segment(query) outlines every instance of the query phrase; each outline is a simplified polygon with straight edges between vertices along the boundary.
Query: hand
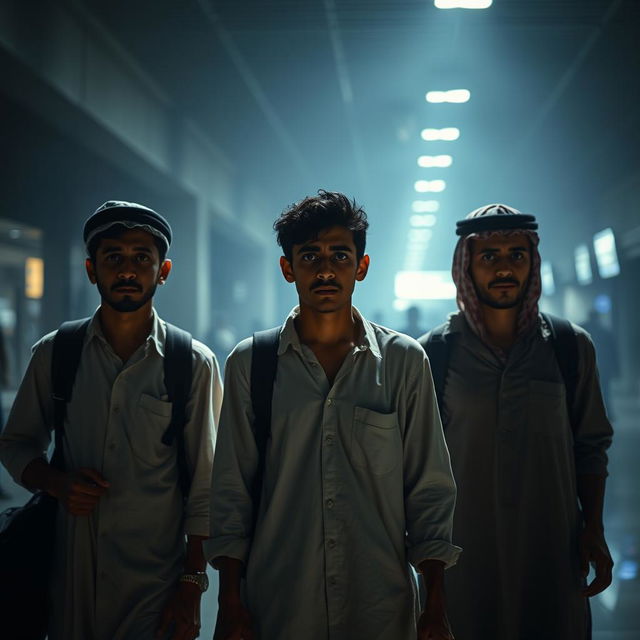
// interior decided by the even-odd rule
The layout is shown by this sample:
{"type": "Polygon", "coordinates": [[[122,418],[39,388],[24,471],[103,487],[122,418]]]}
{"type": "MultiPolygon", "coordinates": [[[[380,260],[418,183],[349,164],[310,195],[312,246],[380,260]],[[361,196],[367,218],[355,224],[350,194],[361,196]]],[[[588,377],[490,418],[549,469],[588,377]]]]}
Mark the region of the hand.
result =
{"type": "Polygon", "coordinates": [[[166,603],[161,613],[158,627],[156,631],[156,638],[164,638],[169,628],[173,626],[172,640],[192,640],[198,637],[200,632],[200,603],[202,594],[198,585],[190,583],[181,582],[176,590],[166,603]]]}
{"type": "Polygon", "coordinates": [[[431,602],[427,598],[427,602],[424,610],[420,616],[417,626],[417,640],[455,640],[451,630],[444,605],[444,601],[436,602],[431,602]]]}
{"type": "Polygon", "coordinates": [[[247,609],[239,601],[234,603],[220,604],[214,637],[214,640],[257,640],[253,630],[250,615],[247,609]]]}
{"type": "Polygon", "coordinates": [[[98,503],[101,497],[107,490],[110,485],[96,469],[82,468],[76,471],[62,474],[57,481],[56,486],[51,492],[72,516],[86,516],[90,515],[98,503]]]}
{"type": "Polygon", "coordinates": [[[582,531],[579,538],[579,547],[580,563],[582,574],[586,578],[589,572],[590,563],[595,569],[595,576],[591,583],[581,591],[584,597],[591,597],[605,590],[612,583],[612,574],[613,562],[604,535],[603,529],[595,527],[586,526],[582,531]]]}

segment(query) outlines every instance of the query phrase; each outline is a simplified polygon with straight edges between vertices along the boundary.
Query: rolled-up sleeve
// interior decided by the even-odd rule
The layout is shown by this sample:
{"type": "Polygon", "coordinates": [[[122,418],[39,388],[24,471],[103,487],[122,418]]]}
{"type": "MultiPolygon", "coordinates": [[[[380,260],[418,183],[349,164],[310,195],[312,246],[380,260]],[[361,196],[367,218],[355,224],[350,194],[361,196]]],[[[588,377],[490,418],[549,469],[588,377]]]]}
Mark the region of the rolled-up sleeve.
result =
{"type": "Polygon", "coordinates": [[[578,343],[578,377],[574,402],[573,414],[575,421],[573,425],[575,463],[577,475],[593,474],[606,476],[608,459],[606,452],[612,442],[613,430],[607,417],[600,386],[596,363],[596,356],[594,346],[587,333],[576,327],[578,343]]]}
{"type": "Polygon", "coordinates": [[[225,388],[211,482],[210,537],[204,544],[205,555],[209,561],[222,556],[234,558],[246,563],[250,548],[253,523],[253,505],[251,490],[258,463],[258,453],[252,428],[253,418],[251,403],[249,376],[251,361],[251,338],[240,343],[227,359],[225,371],[225,388]]]}
{"type": "Polygon", "coordinates": [[[408,560],[417,568],[423,560],[432,559],[441,560],[448,567],[455,564],[461,551],[459,547],[452,544],[452,527],[456,496],[456,487],[451,468],[449,454],[444,438],[428,360],[423,354],[411,352],[411,361],[406,370],[406,413],[404,437],[404,485],[408,560]]]}
{"type": "Polygon", "coordinates": [[[38,342],[34,347],[31,359],[16,396],[6,424],[0,438],[0,460],[17,484],[22,485],[22,475],[25,468],[34,459],[45,458],[51,441],[51,429],[53,408],[51,382],[52,339],[54,334],[50,334],[38,342]]]}
{"type": "Polygon", "coordinates": [[[187,535],[209,536],[209,515],[211,476],[216,436],[216,426],[219,420],[222,398],[222,385],[218,366],[215,356],[203,345],[194,340],[194,372],[191,395],[187,407],[188,422],[185,426],[185,450],[191,476],[191,484],[186,507],[184,529],[187,535]]]}

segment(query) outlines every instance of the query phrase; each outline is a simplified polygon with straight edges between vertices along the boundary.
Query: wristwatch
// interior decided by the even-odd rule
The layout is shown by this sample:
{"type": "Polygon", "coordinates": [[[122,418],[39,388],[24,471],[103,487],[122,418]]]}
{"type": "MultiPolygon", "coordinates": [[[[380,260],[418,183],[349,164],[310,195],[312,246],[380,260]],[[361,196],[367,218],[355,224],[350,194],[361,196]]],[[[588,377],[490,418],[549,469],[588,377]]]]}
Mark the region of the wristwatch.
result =
{"type": "Polygon", "coordinates": [[[179,582],[186,582],[196,584],[200,589],[202,593],[206,592],[209,586],[209,581],[206,572],[196,572],[189,574],[184,574],[179,578],[179,582]]]}

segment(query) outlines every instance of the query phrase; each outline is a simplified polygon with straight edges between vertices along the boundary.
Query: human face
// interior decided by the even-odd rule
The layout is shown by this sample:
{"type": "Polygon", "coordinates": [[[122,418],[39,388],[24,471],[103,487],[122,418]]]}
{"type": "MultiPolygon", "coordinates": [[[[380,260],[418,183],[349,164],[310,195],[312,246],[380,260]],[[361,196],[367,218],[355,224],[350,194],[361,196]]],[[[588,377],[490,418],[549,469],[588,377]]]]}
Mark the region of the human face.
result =
{"type": "Polygon", "coordinates": [[[293,245],[291,262],[285,257],[279,259],[283,275],[288,282],[295,283],[301,306],[323,313],[335,312],[351,304],[351,298],[356,282],[365,279],[369,264],[369,257],[365,255],[358,261],[352,232],[341,226],[332,226],[320,232],[317,238],[306,243],[293,245]]]}
{"type": "Polygon", "coordinates": [[[86,261],[87,274],[91,282],[97,285],[103,302],[116,311],[125,313],[134,312],[150,303],[158,284],[163,284],[168,276],[171,268],[171,261],[165,260],[161,263],[158,249],[150,233],[135,228],[126,231],[116,238],[103,238],[97,247],[95,262],[90,259],[86,261]]]}
{"type": "Polygon", "coordinates": [[[505,235],[495,234],[488,238],[482,239],[473,239],[472,244],[470,272],[478,297],[483,304],[496,309],[508,309],[516,307],[522,302],[528,284],[531,267],[531,244],[529,238],[524,234],[505,235]]]}

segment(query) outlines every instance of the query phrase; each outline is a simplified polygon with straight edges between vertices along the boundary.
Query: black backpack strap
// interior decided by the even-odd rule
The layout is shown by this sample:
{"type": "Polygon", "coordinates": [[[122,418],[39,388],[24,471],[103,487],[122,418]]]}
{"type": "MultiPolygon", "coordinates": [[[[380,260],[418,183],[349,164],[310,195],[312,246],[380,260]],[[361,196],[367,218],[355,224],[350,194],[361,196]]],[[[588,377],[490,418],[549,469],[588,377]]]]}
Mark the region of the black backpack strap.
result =
{"type": "Polygon", "coordinates": [[[258,465],[254,479],[252,490],[252,496],[254,508],[254,524],[257,517],[264,473],[267,441],[271,435],[271,415],[273,391],[277,369],[279,340],[281,327],[276,327],[271,329],[253,333],[252,358],[250,380],[251,399],[254,418],[253,430],[258,453],[258,465]]]}
{"type": "Polygon", "coordinates": [[[448,326],[448,322],[433,329],[427,334],[419,339],[419,342],[425,351],[428,357],[431,369],[438,404],[444,427],[443,406],[445,386],[449,363],[451,336],[447,336],[445,332],[448,326]]]}
{"type": "Polygon", "coordinates": [[[63,323],[56,333],[53,342],[51,369],[52,381],[52,397],[54,405],[53,425],[55,446],[51,462],[52,466],[60,469],[64,469],[63,447],[62,442],[67,405],[71,398],[74,384],[81,357],[86,332],[91,320],[90,318],[82,319],[63,323]]]}
{"type": "Polygon", "coordinates": [[[577,421],[574,408],[578,377],[578,345],[576,333],[568,320],[557,317],[547,313],[541,314],[551,333],[553,347],[565,386],[567,406],[572,429],[576,429],[577,421]]]}
{"type": "Polygon", "coordinates": [[[191,478],[186,459],[184,436],[184,429],[187,419],[186,408],[191,392],[193,363],[191,334],[166,322],[166,333],[164,363],[164,381],[169,400],[172,404],[171,421],[162,438],[163,444],[170,446],[175,439],[177,448],[177,461],[181,488],[185,499],[189,493],[191,482],[191,478]]]}

